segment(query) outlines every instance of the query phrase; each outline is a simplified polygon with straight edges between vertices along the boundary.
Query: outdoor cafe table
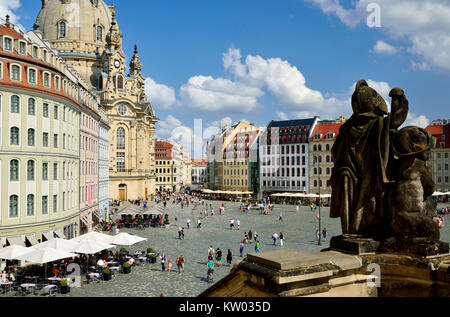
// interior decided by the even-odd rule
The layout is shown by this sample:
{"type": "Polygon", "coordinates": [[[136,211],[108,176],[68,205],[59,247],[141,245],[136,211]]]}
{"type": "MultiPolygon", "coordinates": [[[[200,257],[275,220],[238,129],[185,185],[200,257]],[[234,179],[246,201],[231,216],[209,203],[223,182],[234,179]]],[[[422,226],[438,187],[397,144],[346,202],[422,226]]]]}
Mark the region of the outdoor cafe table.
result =
{"type": "Polygon", "coordinates": [[[61,281],[63,279],[56,277],[51,277],[46,280],[48,280],[53,283],[56,283],[61,281]]]}
{"type": "Polygon", "coordinates": [[[32,283],[23,283],[25,284],[21,284],[20,286],[22,290],[22,295],[23,293],[24,290],[28,290],[28,288],[35,288],[36,286],[36,284],[32,283]]]}
{"type": "Polygon", "coordinates": [[[2,282],[4,283],[0,283],[1,288],[4,289],[5,294],[7,290],[10,292],[11,292],[11,287],[13,284],[13,282],[2,282]]]}

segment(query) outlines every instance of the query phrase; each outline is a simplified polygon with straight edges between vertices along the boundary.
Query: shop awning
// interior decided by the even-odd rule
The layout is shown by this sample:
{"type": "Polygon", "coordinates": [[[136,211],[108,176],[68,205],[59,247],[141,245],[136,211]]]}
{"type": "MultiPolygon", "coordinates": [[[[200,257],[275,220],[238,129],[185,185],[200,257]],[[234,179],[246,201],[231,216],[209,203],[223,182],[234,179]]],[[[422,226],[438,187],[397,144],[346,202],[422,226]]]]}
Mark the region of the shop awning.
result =
{"type": "Polygon", "coordinates": [[[35,237],[34,235],[26,235],[25,237],[32,246],[39,244],[39,243],[35,237]]]}
{"type": "Polygon", "coordinates": [[[47,241],[53,239],[54,239],[53,231],[49,231],[47,232],[43,232],[42,235],[43,239],[41,240],[44,240],[44,237],[47,241]]]}
{"type": "Polygon", "coordinates": [[[62,233],[60,229],[59,229],[53,232],[55,233],[53,234],[58,235],[56,236],[62,239],[66,239],[65,235],[62,233]]]}
{"type": "Polygon", "coordinates": [[[25,247],[26,246],[25,243],[24,239],[21,237],[7,237],[7,242],[11,245],[17,245],[25,247]]]}

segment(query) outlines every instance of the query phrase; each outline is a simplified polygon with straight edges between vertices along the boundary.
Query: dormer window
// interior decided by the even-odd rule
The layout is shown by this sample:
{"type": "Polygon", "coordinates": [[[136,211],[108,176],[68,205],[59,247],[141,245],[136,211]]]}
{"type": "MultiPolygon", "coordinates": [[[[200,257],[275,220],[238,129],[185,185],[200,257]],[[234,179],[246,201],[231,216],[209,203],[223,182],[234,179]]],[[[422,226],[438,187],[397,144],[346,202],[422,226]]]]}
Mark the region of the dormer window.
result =
{"type": "Polygon", "coordinates": [[[37,46],[33,46],[32,49],[32,54],[33,58],[38,58],[38,48],[37,46]]]}
{"type": "Polygon", "coordinates": [[[12,51],[12,39],[7,37],[5,37],[4,40],[4,50],[12,51]]]}
{"type": "Polygon", "coordinates": [[[12,65],[11,68],[11,74],[10,76],[11,80],[18,81],[20,81],[20,74],[21,70],[20,66],[14,65],[12,65]]]}
{"type": "Polygon", "coordinates": [[[26,55],[26,42],[20,41],[19,44],[19,53],[22,55],[26,55]]]}

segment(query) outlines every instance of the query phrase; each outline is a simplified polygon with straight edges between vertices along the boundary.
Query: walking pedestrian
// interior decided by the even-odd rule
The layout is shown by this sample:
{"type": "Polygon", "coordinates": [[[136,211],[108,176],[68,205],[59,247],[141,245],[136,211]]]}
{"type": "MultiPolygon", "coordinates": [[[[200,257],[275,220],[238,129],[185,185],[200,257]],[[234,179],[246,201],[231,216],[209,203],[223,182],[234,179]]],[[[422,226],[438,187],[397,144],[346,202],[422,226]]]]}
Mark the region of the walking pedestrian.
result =
{"type": "Polygon", "coordinates": [[[248,233],[249,242],[251,245],[252,242],[253,234],[251,230],[251,228],[248,233]]]}
{"type": "Polygon", "coordinates": [[[216,254],[216,263],[219,268],[221,266],[222,258],[222,251],[218,248],[217,247],[216,254]]]}
{"type": "Polygon", "coordinates": [[[198,219],[197,224],[197,228],[201,228],[201,221],[202,220],[198,219]]]}
{"type": "Polygon", "coordinates": [[[180,256],[177,256],[176,265],[177,263],[177,273],[180,273],[181,269],[181,267],[180,256]]]}
{"type": "Polygon", "coordinates": [[[255,251],[257,254],[260,250],[260,244],[258,239],[255,244],[255,251]]]}
{"type": "Polygon", "coordinates": [[[160,257],[161,261],[162,271],[165,271],[165,266],[167,259],[164,253],[162,253],[160,257]]]}
{"type": "Polygon", "coordinates": [[[234,219],[231,219],[230,222],[230,229],[233,230],[234,224],[234,219]]]}
{"type": "Polygon", "coordinates": [[[244,241],[241,241],[239,247],[240,253],[240,257],[243,257],[244,243],[244,241]]]}
{"type": "Polygon", "coordinates": [[[276,245],[276,240],[278,239],[278,235],[275,231],[272,236],[273,241],[273,245],[276,245]]]}
{"type": "Polygon", "coordinates": [[[191,221],[188,217],[187,222],[187,227],[189,230],[190,226],[190,223],[191,221]]]}
{"type": "Polygon", "coordinates": [[[319,230],[317,229],[316,228],[315,238],[316,236],[316,241],[318,241],[320,236],[319,230]]]}
{"type": "Polygon", "coordinates": [[[181,238],[184,239],[185,238],[184,231],[184,227],[182,227],[181,230],[181,238]]]}
{"type": "Polygon", "coordinates": [[[184,267],[185,259],[183,255],[180,255],[181,273],[182,271],[184,274],[184,267]]]}
{"type": "Polygon", "coordinates": [[[168,268],[167,272],[171,272],[172,264],[172,262],[170,261],[168,261],[168,268]]]}
{"type": "Polygon", "coordinates": [[[181,227],[178,227],[178,233],[179,239],[182,239],[181,234],[182,236],[182,231],[181,227]]]}
{"type": "Polygon", "coordinates": [[[326,241],[327,233],[327,231],[325,227],[322,231],[323,240],[326,241]]]}
{"type": "Polygon", "coordinates": [[[236,221],[237,226],[237,230],[240,230],[240,221],[238,218],[236,221]]]}
{"type": "Polygon", "coordinates": [[[279,236],[280,242],[280,246],[283,246],[283,242],[284,236],[282,232],[281,231],[279,236]]]}
{"type": "Polygon", "coordinates": [[[279,221],[283,221],[283,216],[281,210],[280,212],[279,221]]]}
{"type": "Polygon", "coordinates": [[[253,233],[255,242],[256,243],[258,237],[258,233],[256,231],[253,233]]]}
{"type": "Polygon", "coordinates": [[[230,249],[228,249],[227,254],[227,262],[228,266],[230,266],[232,261],[232,253],[230,249]]]}

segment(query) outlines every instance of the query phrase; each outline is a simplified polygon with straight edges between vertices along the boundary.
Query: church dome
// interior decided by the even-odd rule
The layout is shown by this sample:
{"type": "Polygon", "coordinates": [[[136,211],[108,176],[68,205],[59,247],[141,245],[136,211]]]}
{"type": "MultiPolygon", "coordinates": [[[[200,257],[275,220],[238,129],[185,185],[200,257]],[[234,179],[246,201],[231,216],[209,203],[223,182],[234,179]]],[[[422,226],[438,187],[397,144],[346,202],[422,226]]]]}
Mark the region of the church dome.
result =
{"type": "Polygon", "coordinates": [[[62,52],[89,55],[100,55],[105,48],[106,44],[106,37],[111,25],[112,13],[115,12],[115,7],[106,5],[104,1],[100,0],[42,0],[42,7],[35,23],[34,28],[42,33],[44,39],[49,40],[55,48],[62,52]]]}

